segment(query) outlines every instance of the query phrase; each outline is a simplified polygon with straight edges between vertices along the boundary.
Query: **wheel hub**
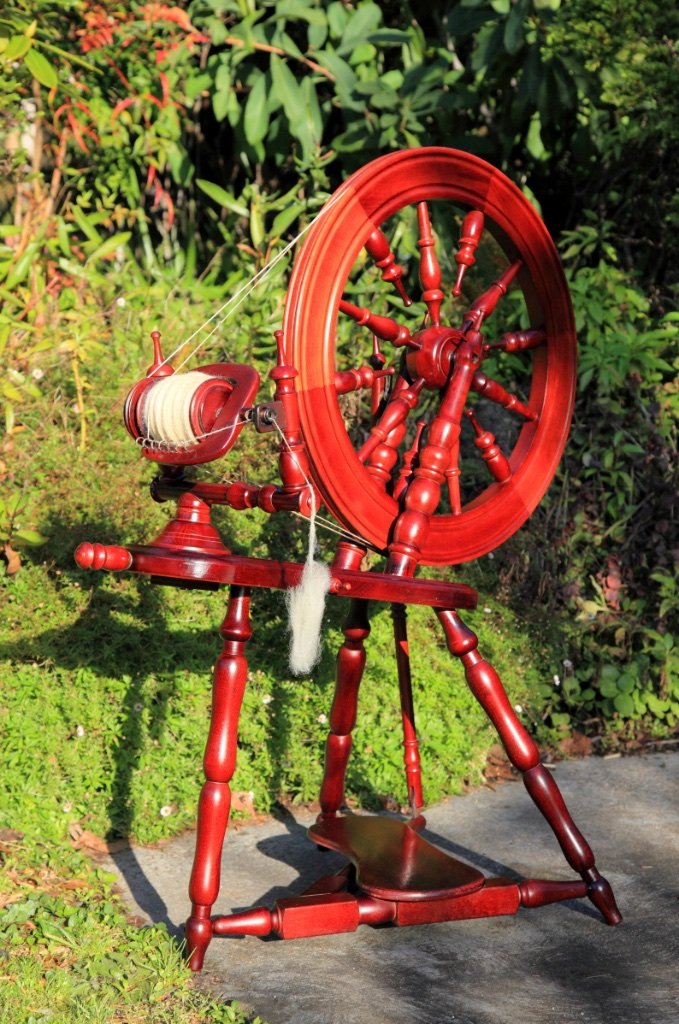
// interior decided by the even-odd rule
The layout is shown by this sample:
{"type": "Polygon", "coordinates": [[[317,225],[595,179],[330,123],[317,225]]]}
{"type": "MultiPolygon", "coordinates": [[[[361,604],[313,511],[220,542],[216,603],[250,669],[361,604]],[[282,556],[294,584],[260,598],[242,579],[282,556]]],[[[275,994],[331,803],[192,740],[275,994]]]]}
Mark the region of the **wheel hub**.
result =
{"type": "Polygon", "coordinates": [[[430,326],[415,334],[406,355],[406,366],[411,379],[423,378],[427,390],[439,390],[445,386],[449,378],[454,353],[464,336],[461,331],[447,326],[430,326]]]}

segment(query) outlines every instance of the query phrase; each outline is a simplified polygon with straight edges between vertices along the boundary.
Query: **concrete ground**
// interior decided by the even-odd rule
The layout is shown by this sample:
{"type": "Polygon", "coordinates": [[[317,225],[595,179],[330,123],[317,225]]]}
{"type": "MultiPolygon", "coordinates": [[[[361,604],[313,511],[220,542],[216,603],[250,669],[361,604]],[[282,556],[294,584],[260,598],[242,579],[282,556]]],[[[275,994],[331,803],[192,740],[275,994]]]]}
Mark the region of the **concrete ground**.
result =
{"type": "MultiPolygon", "coordinates": [[[[540,1024],[679,1024],[679,752],[639,757],[574,761],[559,764],[553,771],[573,816],[596,853],[598,867],[612,884],[625,921],[617,929],[605,926],[587,900],[519,911],[517,916],[401,928],[360,927],[356,933],[289,941],[251,937],[214,939],[208,951],[203,978],[208,989],[223,1000],[237,999],[269,1024],[540,1024]]],[[[488,873],[551,878],[573,878],[552,835],[520,783],[508,783],[449,800],[428,810],[426,835],[439,846],[488,873]]],[[[341,861],[335,854],[319,852],[304,836],[311,818],[282,813],[279,818],[231,830],[225,845],[221,896],[216,910],[223,913],[253,905],[270,905],[277,896],[297,892],[341,861]]],[[[133,912],[153,922],[164,921],[177,935],[188,912],[186,890],[193,853],[193,835],[186,835],[159,848],[133,848],[117,854],[111,862],[133,912]]]]}

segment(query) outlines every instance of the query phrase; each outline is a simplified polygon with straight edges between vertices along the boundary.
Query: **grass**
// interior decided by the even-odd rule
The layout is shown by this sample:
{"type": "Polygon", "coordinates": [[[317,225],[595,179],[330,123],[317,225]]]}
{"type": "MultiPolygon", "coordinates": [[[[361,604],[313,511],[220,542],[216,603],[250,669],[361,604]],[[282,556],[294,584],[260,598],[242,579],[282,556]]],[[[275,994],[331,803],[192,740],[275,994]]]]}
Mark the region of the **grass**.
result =
{"type": "Polygon", "coordinates": [[[23,840],[19,833],[5,831],[0,834],[0,982],[0,1013],[3,1024],[67,1024],[106,1024],[114,1020],[130,1024],[243,1024],[248,1019],[236,1004],[221,1004],[195,990],[179,949],[162,925],[141,928],[127,920],[118,897],[111,890],[112,877],[91,864],[83,855],[54,844],[23,840]]]}
{"type": "MultiPolygon", "coordinates": [[[[25,495],[24,523],[48,537],[44,546],[23,552],[21,570],[0,580],[0,827],[4,832],[0,935],[10,956],[0,956],[2,1022],[62,1021],[66,1024],[113,1020],[154,1022],[242,1021],[240,1009],[208,1001],[195,991],[174,941],[161,927],[140,929],[128,923],[107,879],[69,844],[83,829],[110,840],[124,836],[146,844],[177,833],[194,823],[210,699],[210,668],[218,652],[225,595],[158,587],[139,577],[81,572],[73,565],[72,552],[82,539],[113,543],[148,541],[160,531],[170,511],[151,502],[146,489],[153,470],[139,458],[119,419],[125,388],[149,362],[114,320],[107,355],[84,365],[88,445],[81,451],[83,407],[75,405],[68,370],[55,359],[41,397],[24,410],[23,427],[4,444],[5,488],[25,495]]],[[[328,601],[322,660],[310,679],[294,680],[287,669],[286,616],[282,594],[261,592],[253,598],[253,637],[234,788],[244,806],[267,812],[276,800],[309,801],[317,798],[337,647],[345,608],[339,598],[328,601]]],[[[424,608],[408,612],[418,730],[421,736],[426,798],[431,802],[479,781],[494,734],[445,648],[434,616],[424,608]]],[[[360,712],[348,777],[348,798],[365,807],[402,805],[406,800],[390,616],[386,609],[374,609],[360,712]]],[[[543,632],[498,601],[482,601],[480,610],[467,618],[507,685],[511,697],[530,717],[556,657],[543,632]]],[[[222,511],[217,517],[226,543],[236,550],[292,558],[303,556],[307,536],[295,519],[222,511]]],[[[274,459],[262,463],[271,438],[242,436],[237,451],[205,475],[275,479],[274,459]]],[[[454,576],[484,586],[492,577],[492,563],[486,560],[454,576]]],[[[330,557],[330,539],[323,541],[323,555],[330,557]]]]}

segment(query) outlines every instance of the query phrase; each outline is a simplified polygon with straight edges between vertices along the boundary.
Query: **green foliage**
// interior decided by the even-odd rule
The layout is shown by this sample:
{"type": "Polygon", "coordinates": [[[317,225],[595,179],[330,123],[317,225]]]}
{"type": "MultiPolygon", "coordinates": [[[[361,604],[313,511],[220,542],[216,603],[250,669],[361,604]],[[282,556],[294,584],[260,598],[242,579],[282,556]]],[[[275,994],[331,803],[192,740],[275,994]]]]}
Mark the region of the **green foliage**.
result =
{"type": "Polygon", "coordinates": [[[45,324],[68,333],[82,444],[87,442],[87,380],[82,371],[93,355],[84,337],[72,338],[73,309],[88,306],[95,317],[103,280],[122,267],[128,252],[153,276],[169,269],[190,279],[207,267],[224,276],[244,252],[263,265],[281,239],[316,211],[328,189],[358,165],[387,150],[424,144],[455,145],[489,157],[533,191],[555,230],[582,222],[584,204],[596,209],[626,270],[641,267],[657,304],[666,309],[676,283],[675,224],[679,202],[672,173],[677,160],[675,14],[650,0],[620,13],[611,0],[562,4],[555,0],[466,0],[414,16],[408,4],[276,2],[243,4],[221,0],[168,5],[18,0],[0,22],[0,86],[4,100],[0,131],[7,139],[2,165],[6,183],[0,190],[0,347],[6,359],[2,379],[7,431],[14,430],[18,410],[31,400],[45,344],[45,324]]]}
{"type": "MultiPolygon", "coordinates": [[[[414,18],[407,4],[382,6],[367,0],[355,5],[279,1],[267,4],[197,3],[151,10],[152,5],[135,3],[122,12],[80,2],[67,21],[61,4],[25,3],[12,28],[28,53],[52,52],[59,37],[72,43],[64,60],[94,69],[82,82],[78,103],[65,75],[52,66],[50,77],[65,99],[73,146],[91,150],[86,173],[79,183],[86,205],[129,212],[161,235],[171,249],[175,206],[185,228],[195,213],[189,201],[195,175],[197,138],[202,142],[201,167],[212,166],[222,182],[280,181],[285,174],[291,186],[324,153],[335,162],[336,175],[379,151],[429,142],[460,144],[495,157],[510,169],[519,161],[523,176],[534,165],[575,157],[585,166],[608,146],[615,130],[634,131],[646,138],[674,133],[673,105],[655,102],[656,95],[671,95],[676,81],[670,41],[675,24],[672,14],[649,0],[621,14],[609,0],[594,4],[493,0],[470,0],[414,18]],[[43,6],[51,11],[49,22],[30,20],[43,6]],[[144,178],[155,203],[144,202],[144,178]],[[630,117],[630,108],[645,113],[644,121],[630,117]],[[658,94],[648,90],[649,67],[658,94]]],[[[13,95],[26,89],[19,74],[13,95]]]]}
{"type": "Polygon", "coordinates": [[[247,1019],[236,1003],[220,1005],[195,990],[180,951],[163,924],[141,929],[129,923],[118,896],[112,892],[113,877],[96,868],[82,855],[62,846],[31,842],[15,832],[0,839],[0,938],[4,955],[0,1007],[5,1024],[35,1024],[49,1018],[68,1024],[96,1024],[120,1019],[132,1024],[244,1024],[247,1019]]]}
{"type": "MultiPolygon", "coordinates": [[[[560,686],[543,686],[541,691],[551,723],[563,728],[582,722],[597,723],[601,732],[620,730],[626,721],[656,733],[673,732],[679,722],[678,652],[679,604],[674,569],[677,478],[677,395],[676,378],[679,317],[674,313],[654,322],[650,301],[614,259],[615,253],[606,242],[609,260],[596,260],[601,234],[594,245],[590,226],[565,236],[565,256],[576,264],[569,275],[580,342],[579,385],[573,428],[561,473],[561,491],[540,510],[525,541],[547,552],[541,560],[534,559],[531,587],[539,585],[535,572],[559,585],[550,595],[569,609],[575,624],[566,629],[565,667],[553,665],[560,686]]],[[[524,543],[520,537],[510,543],[506,573],[517,577],[524,543]]]]}
{"type": "Polygon", "coordinates": [[[14,548],[41,546],[48,539],[36,530],[22,524],[22,513],[26,507],[25,497],[20,493],[15,492],[6,500],[0,499],[0,545],[4,547],[5,557],[8,563],[14,554],[14,548]]]}
{"type": "MultiPolygon", "coordinates": [[[[13,894],[0,916],[3,945],[13,952],[0,995],[4,1021],[24,1023],[23,1008],[50,1006],[74,1024],[123,1014],[127,1020],[240,1020],[237,1008],[201,1004],[162,929],[136,931],[126,925],[103,880],[87,876],[83,889],[60,885],[87,870],[61,843],[79,830],[151,841],[179,831],[193,822],[210,694],[207,668],[214,659],[222,603],[218,596],[156,588],[144,580],[84,575],[71,568],[71,550],[80,539],[149,540],[165,523],[165,512],[144,497],[144,474],[117,422],[124,389],[148,363],[139,341],[159,324],[170,349],[275,257],[349,172],[385,151],[425,144],[455,145],[487,157],[533,193],[554,233],[562,231],[581,344],[579,392],[574,431],[558,484],[527,527],[494,556],[464,569],[466,580],[500,596],[471,619],[523,715],[544,741],[576,727],[598,731],[611,745],[630,735],[674,736],[679,721],[678,594],[674,568],[678,398],[675,361],[679,314],[669,313],[677,286],[677,13],[653,0],[625,6],[610,0],[466,0],[415,11],[410,4],[313,0],[201,0],[173,5],[55,0],[16,0],[0,14],[0,382],[6,433],[1,460],[2,630],[0,822],[49,839],[50,848],[1,849],[13,894]],[[35,869],[47,865],[36,891],[35,869]]],[[[270,808],[278,797],[304,801],[316,798],[342,608],[339,601],[328,604],[325,653],[312,681],[292,681],[285,668],[285,618],[280,595],[258,595],[235,789],[244,807],[270,808]]],[[[478,779],[492,734],[422,609],[410,614],[418,722],[429,801],[478,779]]],[[[368,669],[348,780],[350,800],[376,806],[405,802],[389,615],[373,615],[368,669]]],[[[285,296],[285,269],[269,279],[266,297],[248,301],[213,344],[215,358],[268,363],[285,296]]],[[[223,513],[220,525],[230,544],[260,555],[305,550],[302,528],[257,514],[223,513]]],[[[234,475],[262,482],[274,477],[266,436],[239,445],[234,475]]],[[[448,253],[456,242],[437,224],[448,253]]]]}
{"type": "MultiPolygon", "coordinates": [[[[149,501],[142,483],[150,468],[138,458],[119,423],[119,381],[130,377],[129,361],[144,367],[149,357],[131,353],[120,324],[115,331],[108,361],[92,368],[92,387],[100,398],[90,424],[91,446],[79,453],[76,436],[66,442],[60,415],[52,419],[36,409],[36,422],[14,440],[18,449],[33,453],[23,480],[43,496],[38,523],[49,542],[12,577],[4,578],[2,651],[5,667],[0,692],[1,769],[0,822],[59,841],[77,827],[112,837],[133,835],[147,843],[190,826],[194,820],[210,701],[210,669],[219,648],[218,628],[224,611],[223,595],[156,587],[145,580],[106,574],[85,575],[71,566],[74,546],[86,537],[114,542],[148,540],[159,532],[169,512],[149,501]]],[[[337,599],[328,604],[324,657],[312,680],[291,680],[287,667],[286,614],[282,594],[258,593],[253,601],[253,636],[234,788],[243,803],[267,810],[279,796],[303,802],[317,797],[344,603],[337,599]]],[[[414,609],[410,616],[418,719],[429,801],[458,789],[464,780],[477,782],[493,735],[425,611],[414,609]]],[[[349,784],[350,797],[377,807],[386,800],[406,801],[390,615],[375,612],[349,784]]],[[[496,604],[473,617],[483,646],[508,682],[514,700],[527,706],[543,677],[544,652],[525,625],[496,604]]],[[[302,556],[307,538],[301,526],[259,513],[223,512],[220,525],[230,543],[253,554],[302,556]]],[[[252,448],[243,434],[233,471],[248,477],[273,478],[275,449],[268,434],[255,436],[252,448]]]]}
{"type": "Polygon", "coordinates": [[[648,0],[636,5],[621,5],[613,0],[575,0],[563,5],[551,31],[551,45],[574,71],[582,98],[579,122],[572,152],[569,191],[574,191],[581,206],[598,210],[614,224],[613,238],[624,269],[640,273],[660,307],[666,309],[676,300],[678,251],[676,226],[679,213],[679,191],[675,171],[679,150],[679,120],[673,99],[679,87],[679,61],[676,44],[679,33],[679,14],[675,6],[648,0]]]}

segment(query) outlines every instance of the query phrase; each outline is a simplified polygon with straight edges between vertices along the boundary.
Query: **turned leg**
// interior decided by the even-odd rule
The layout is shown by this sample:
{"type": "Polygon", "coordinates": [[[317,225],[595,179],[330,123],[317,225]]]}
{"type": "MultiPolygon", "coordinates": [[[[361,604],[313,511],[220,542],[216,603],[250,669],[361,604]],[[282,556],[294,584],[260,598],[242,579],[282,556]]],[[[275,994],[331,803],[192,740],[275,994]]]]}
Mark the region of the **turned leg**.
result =
{"type": "Polygon", "coordinates": [[[420,809],[424,806],[418,738],[416,733],[409,651],[408,643],[405,606],[401,604],[392,604],[392,613],[400,696],[404,743],[404,759],[408,797],[412,817],[416,817],[420,809]]]}
{"type": "Polygon", "coordinates": [[[587,884],[589,897],[610,926],[619,923],[621,919],[610,885],[598,872],[592,850],[578,829],[569,813],[559,789],[553,777],[540,761],[538,748],[518,718],[494,669],[478,652],[478,639],[454,611],[438,610],[437,614],[442,624],[450,651],[462,661],[470,688],[495,726],[511,761],[521,773],[528,792],[552,829],[569,864],[587,884]]]}
{"type": "Polygon", "coordinates": [[[230,783],[236,764],[238,722],[247,677],[246,644],[252,633],[249,621],[250,592],[246,587],[233,586],[226,616],[220,631],[224,641],[223,650],[214,668],[211,723],[204,758],[205,781],[199,801],[195,858],[189,888],[192,911],[185,928],[185,933],[189,967],[193,970],[201,970],[205,952],[214,932],[210,916],[212,907],[219,893],[221,853],[229,816],[231,797],[230,783]]]}
{"type": "Polygon", "coordinates": [[[346,639],[338,652],[336,674],[336,687],[330,715],[330,730],[326,745],[325,767],[320,796],[321,814],[326,815],[336,814],[344,802],[345,775],[352,744],[352,732],[356,721],[358,692],[364,669],[366,657],[364,643],[370,631],[367,613],[367,602],[360,600],[352,600],[348,617],[343,632],[346,639]]]}

